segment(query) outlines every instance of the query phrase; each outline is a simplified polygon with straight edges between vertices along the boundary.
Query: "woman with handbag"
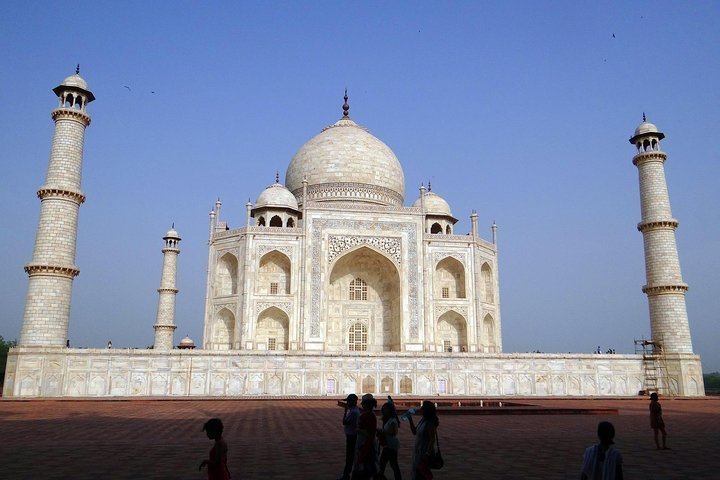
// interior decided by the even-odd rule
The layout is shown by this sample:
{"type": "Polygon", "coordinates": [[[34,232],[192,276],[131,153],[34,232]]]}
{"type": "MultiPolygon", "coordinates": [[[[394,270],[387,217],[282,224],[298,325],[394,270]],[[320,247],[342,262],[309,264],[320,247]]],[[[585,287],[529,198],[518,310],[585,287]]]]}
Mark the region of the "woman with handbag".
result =
{"type": "Polygon", "coordinates": [[[439,454],[439,447],[436,452],[435,448],[437,441],[437,433],[439,425],[439,421],[435,404],[429,401],[424,401],[420,410],[422,417],[416,428],[411,415],[406,418],[408,418],[411,430],[415,438],[412,460],[411,476],[412,480],[430,480],[434,477],[431,471],[431,457],[437,457],[439,454]]]}

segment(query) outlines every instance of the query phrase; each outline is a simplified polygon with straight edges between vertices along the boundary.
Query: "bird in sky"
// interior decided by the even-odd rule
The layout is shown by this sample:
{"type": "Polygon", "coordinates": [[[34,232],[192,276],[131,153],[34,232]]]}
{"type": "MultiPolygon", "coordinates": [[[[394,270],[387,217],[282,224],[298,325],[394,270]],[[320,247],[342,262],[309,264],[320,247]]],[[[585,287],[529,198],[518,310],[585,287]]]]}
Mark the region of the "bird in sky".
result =
{"type": "Polygon", "coordinates": [[[124,88],[128,89],[128,91],[132,91],[130,87],[125,85],[124,84],[124,88]]]}
{"type": "Polygon", "coordinates": [[[615,34],[613,32],[612,37],[612,38],[616,38],[615,34]]]}

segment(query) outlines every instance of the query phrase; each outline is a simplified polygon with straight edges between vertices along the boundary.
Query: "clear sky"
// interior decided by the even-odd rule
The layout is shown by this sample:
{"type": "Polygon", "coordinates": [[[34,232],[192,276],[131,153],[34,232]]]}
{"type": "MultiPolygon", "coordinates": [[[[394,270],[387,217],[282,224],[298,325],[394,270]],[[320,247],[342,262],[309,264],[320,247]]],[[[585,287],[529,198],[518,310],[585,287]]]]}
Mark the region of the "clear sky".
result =
{"type": "Polygon", "coordinates": [[[86,133],[83,189],[88,201],[81,207],[77,259],[81,272],[74,284],[69,337],[74,346],[146,346],[152,344],[162,260],[162,237],[173,222],[183,238],[179,260],[176,343],[186,334],[201,343],[207,262],[208,213],[218,195],[223,201],[222,217],[233,227],[245,225],[245,205],[284,172],[293,154],[306,141],[340,117],[343,89],[349,88],[351,117],[389,145],[404,165],[407,206],[416,200],[420,183],[432,180],[433,190],[447,200],[459,222],[456,233],[469,232],[471,209],[477,209],[482,235],[488,240],[493,219],[499,224],[500,288],[504,351],[590,352],[598,347],[632,353],[633,339],[650,336],[646,296],[640,291],[645,279],[636,166],[631,165],[634,147],[628,143],[644,112],[667,136],[662,146],[669,155],[666,171],[674,216],[680,221],[677,239],[684,279],[690,286],[687,305],[694,345],[706,372],[720,370],[718,272],[720,268],[720,155],[717,142],[720,129],[720,3],[716,2],[131,2],[7,2],[0,17],[0,54],[4,113],[0,120],[1,164],[0,199],[0,336],[18,338],[28,280],[22,268],[31,258],[40,205],[34,193],[44,181],[53,129],[50,112],[57,104],[51,89],[73,72],[77,62],[97,100],[88,107],[93,120],[86,133]]]}

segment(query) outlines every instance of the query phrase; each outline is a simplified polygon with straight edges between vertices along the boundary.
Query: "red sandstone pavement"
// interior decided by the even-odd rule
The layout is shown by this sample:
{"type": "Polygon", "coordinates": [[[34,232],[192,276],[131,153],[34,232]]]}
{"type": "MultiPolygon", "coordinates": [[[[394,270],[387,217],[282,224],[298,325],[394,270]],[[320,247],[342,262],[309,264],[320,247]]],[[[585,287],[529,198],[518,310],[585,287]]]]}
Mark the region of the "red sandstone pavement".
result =
{"type": "MultiPolygon", "coordinates": [[[[196,469],[212,445],[201,430],[204,420],[216,416],[224,420],[232,479],[335,479],[342,468],[344,443],[340,422],[343,411],[331,400],[226,399],[198,400],[41,400],[21,401],[0,399],[0,479],[205,479],[196,469]]],[[[662,399],[671,450],[656,451],[648,418],[648,399],[562,399],[528,399],[523,402],[550,407],[577,408],[607,407],[619,409],[617,415],[465,415],[440,414],[440,440],[446,467],[436,473],[436,479],[577,479],[584,448],[594,442],[597,422],[610,419],[617,429],[616,444],[624,455],[626,479],[720,479],[720,398],[701,399],[662,399]]],[[[408,479],[412,437],[405,423],[400,433],[400,461],[404,478],[408,479]]],[[[386,473],[392,479],[389,467],[386,473]]]]}

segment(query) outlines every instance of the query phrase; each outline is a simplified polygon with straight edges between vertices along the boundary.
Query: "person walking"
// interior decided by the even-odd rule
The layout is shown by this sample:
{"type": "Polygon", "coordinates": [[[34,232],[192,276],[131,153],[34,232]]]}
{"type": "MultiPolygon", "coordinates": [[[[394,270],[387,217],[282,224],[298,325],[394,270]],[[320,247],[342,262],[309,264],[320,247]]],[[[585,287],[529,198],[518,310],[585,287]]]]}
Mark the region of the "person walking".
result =
{"type": "Polygon", "coordinates": [[[614,447],[615,428],[610,422],[604,421],[598,424],[597,433],[600,443],[592,446],[585,450],[581,475],[581,480],[623,480],[622,456],[619,450],[614,447]]]}
{"type": "Polygon", "coordinates": [[[344,411],[342,423],[346,439],[345,462],[343,473],[337,480],[350,480],[350,476],[352,471],[355,455],[358,427],[358,423],[360,415],[360,411],[357,406],[358,396],[352,392],[346,398],[344,402],[338,402],[338,404],[344,407],[344,411]]]}
{"type": "Polygon", "coordinates": [[[662,408],[658,400],[658,394],[654,391],[650,396],[650,403],[649,407],[650,415],[650,423],[654,433],[654,440],[657,449],[661,449],[659,441],[659,433],[662,433],[662,449],[668,449],[666,442],[667,437],[662,412],[662,408]]]}
{"type": "Polygon", "coordinates": [[[420,410],[422,417],[416,428],[411,415],[407,416],[411,430],[415,438],[412,457],[411,476],[412,480],[432,480],[433,475],[429,467],[429,457],[434,452],[436,443],[439,421],[434,403],[428,401],[424,401],[420,410]]]}
{"type": "Polygon", "coordinates": [[[378,430],[378,434],[382,448],[380,459],[380,478],[384,478],[385,469],[389,461],[395,480],[401,480],[401,472],[398,463],[399,440],[398,435],[400,426],[399,421],[394,404],[388,395],[388,402],[383,405],[381,409],[382,417],[382,428],[378,430]]]}

